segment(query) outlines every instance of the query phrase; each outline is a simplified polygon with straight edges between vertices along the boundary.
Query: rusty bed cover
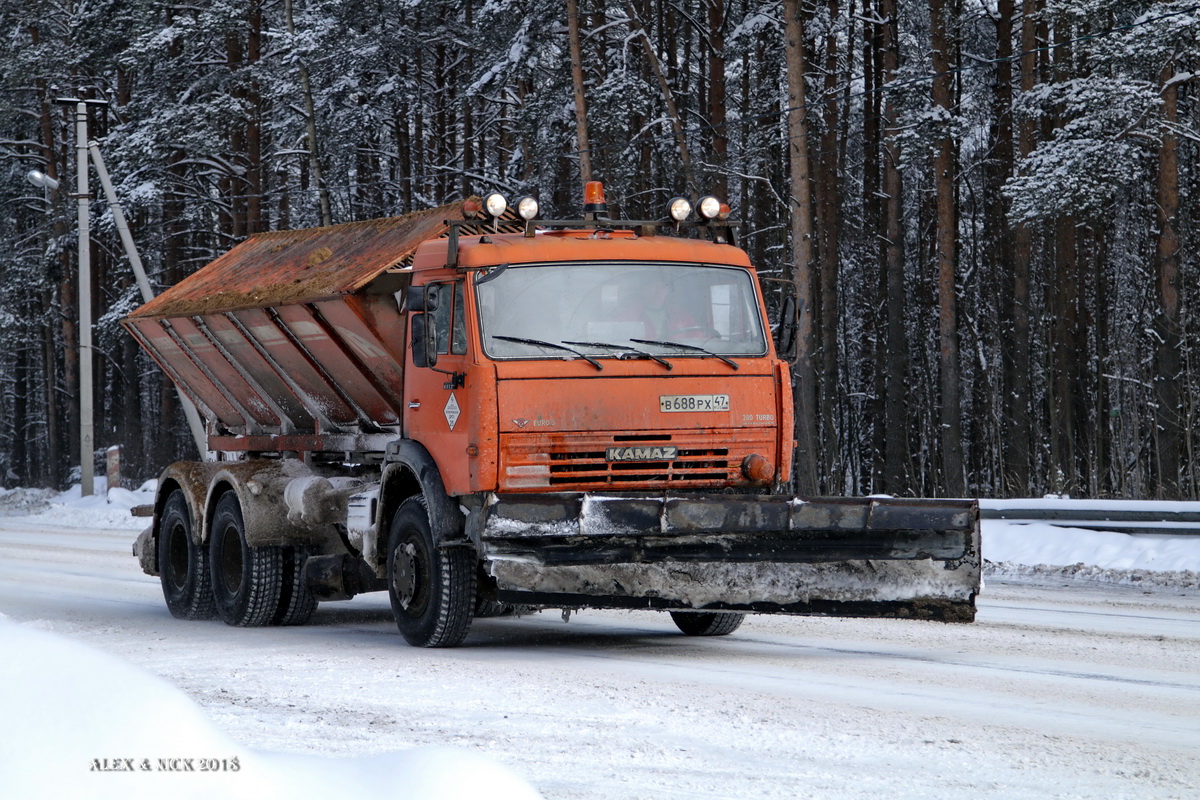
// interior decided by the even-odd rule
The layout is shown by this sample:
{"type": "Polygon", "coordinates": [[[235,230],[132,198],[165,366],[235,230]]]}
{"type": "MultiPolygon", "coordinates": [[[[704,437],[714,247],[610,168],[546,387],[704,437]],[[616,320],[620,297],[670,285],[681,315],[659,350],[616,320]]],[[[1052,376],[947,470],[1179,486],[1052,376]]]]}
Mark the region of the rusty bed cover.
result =
{"type": "Polygon", "coordinates": [[[400,217],[383,218],[326,227],[256,234],[130,314],[129,320],[152,318],[159,319],[312,301],[355,292],[388,269],[399,265],[424,241],[444,233],[446,219],[461,217],[458,203],[400,217]]]}
{"type": "Polygon", "coordinates": [[[407,286],[406,262],[422,242],[446,234],[446,219],[462,219],[460,203],[413,214],[312,229],[256,234],[132,313],[122,323],[208,419],[210,450],[376,450],[398,433],[402,418],[405,327],[394,293],[407,286]],[[379,280],[387,272],[395,278],[379,280]]]}

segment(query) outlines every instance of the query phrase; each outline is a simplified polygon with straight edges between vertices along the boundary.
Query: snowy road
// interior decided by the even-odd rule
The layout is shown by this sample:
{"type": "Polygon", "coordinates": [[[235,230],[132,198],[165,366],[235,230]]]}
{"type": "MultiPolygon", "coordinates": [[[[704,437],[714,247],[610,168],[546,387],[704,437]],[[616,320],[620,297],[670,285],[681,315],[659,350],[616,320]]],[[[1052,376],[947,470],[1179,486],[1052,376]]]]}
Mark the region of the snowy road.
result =
{"type": "Polygon", "coordinates": [[[554,611],[516,619],[477,620],[464,647],[446,652],[410,649],[396,633],[384,595],[322,606],[311,625],[300,628],[240,630],[215,622],[180,622],[168,616],[156,580],[143,575],[129,553],[135,529],[66,528],[49,517],[0,517],[0,613],[15,621],[93,645],[165,678],[199,703],[221,729],[249,748],[322,755],[358,756],[436,743],[484,751],[524,775],[549,798],[1042,797],[1197,797],[1200,786],[1200,595],[1183,591],[989,582],[975,625],[883,621],[753,617],[733,636],[714,639],[683,638],[664,614],[584,611],[565,624],[554,611]]]}

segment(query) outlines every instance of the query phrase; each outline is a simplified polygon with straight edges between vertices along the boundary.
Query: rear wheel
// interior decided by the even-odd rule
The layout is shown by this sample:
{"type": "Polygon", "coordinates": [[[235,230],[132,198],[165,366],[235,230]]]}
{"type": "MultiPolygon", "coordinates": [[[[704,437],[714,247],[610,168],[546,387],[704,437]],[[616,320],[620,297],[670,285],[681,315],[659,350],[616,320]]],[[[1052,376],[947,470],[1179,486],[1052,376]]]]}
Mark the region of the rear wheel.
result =
{"type": "Polygon", "coordinates": [[[392,610],[400,632],[409,644],[422,647],[452,647],[461,643],[469,631],[475,605],[476,568],[474,551],[466,547],[438,548],[435,543],[424,500],[418,496],[405,501],[394,514],[390,530],[387,569],[387,577],[392,610]]]}
{"type": "Polygon", "coordinates": [[[488,618],[505,616],[513,613],[513,606],[494,600],[489,600],[481,597],[477,600],[473,615],[476,618],[488,618]]]}
{"type": "Polygon", "coordinates": [[[160,522],[157,554],[161,585],[167,607],[175,618],[192,620],[214,618],[216,613],[211,585],[207,548],[193,541],[191,517],[182,491],[177,489],[168,497],[160,522]]]}
{"type": "Polygon", "coordinates": [[[283,557],[279,547],[252,547],[247,544],[242,513],[236,493],[230,491],[221,497],[214,512],[210,540],[209,553],[213,592],[218,616],[228,624],[243,627],[256,627],[271,624],[280,606],[282,587],[283,557]]]}
{"type": "Polygon", "coordinates": [[[308,557],[308,551],[299,547],[283,547],[281,554],[281,591],[279,605],[271,624],[293,626],[306,624],[317,609],[318,601],[303,579],[303,566],[308,557]]]}
{"type": "Polygon", "coordinates": [[[691,636],[721,636],[734,632],[744,621],[745,614],[731,612],[673,612],[669,614],[677,627],[685,634],[691,636]]]}

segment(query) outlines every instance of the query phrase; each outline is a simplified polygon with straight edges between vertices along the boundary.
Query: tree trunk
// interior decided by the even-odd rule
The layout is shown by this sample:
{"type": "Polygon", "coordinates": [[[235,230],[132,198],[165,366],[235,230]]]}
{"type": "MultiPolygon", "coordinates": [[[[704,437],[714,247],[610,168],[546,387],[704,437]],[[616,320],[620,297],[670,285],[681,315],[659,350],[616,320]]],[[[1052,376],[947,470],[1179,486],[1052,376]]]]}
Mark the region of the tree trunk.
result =
{"type": "Polygon", "coordinates": [[[871,423],[870,474],[867,478],[870,487],[882,487],[884,455],[886,447],[885,404],[887,377],[883,366],[886,362],[886,344],[884,314],[886,291],[885,249],[878,246],[882,232],[882,193],[881,140],[882,94],[879,90],[882,52],[882,25],[869,19],[878,17],[877,0],[867,0],[864,9],[863,44],[864,99],[863,108],[863,223],[861,234],[864,264],[873,264],[877,279],[864,287],[869,294],[868,307],[865,314],[865,338],[871,345],[874,368],[869,370],[871,390],[869,417],[871,423]]]}
{"type": "MultiPolygon", "coordinates": [[[[315,109],[308,68],[300,62],[299,73],[306,125],[306,136],[309,152],[309,159],[312,181],[317,189],[319,201],[321,224],[327,226],[332,224],[330,199],[328,189],[323,178],[318,146],[315,109]]],[[[285,0],[285,18],[288,35],[294,42],[295,30],[292,0],[285,0]]]]}
{"type": "Polygon", "coordinates": [[[943,473],[941,487],[946,494],[956,497],[964,495],[961,415],[959,345],[956,275],[958,234],[958,218],[955,200],[955,176],[956,170],[954,146],[948,125],[953,106],[950,70],[953,66],[948,17],[952,12],[943,0],[930,0],[933,81],[931,91],[934,105],[941,110],[948,127],[938,141],[934,164],[934,176],[936,191],[936,256],[938,287],[940,406],[940,437],[943,473]]]}
{"type": "Polygon", "coordinates": [[[796,441],[795,474],[796,491],[803,495],[815,494],[818,486],[817,455],[816,377],[813,330],[814,284],[812,269],[813,217],[808,139],[808,114],[805,95],[805,57],[804,24],[798,0],[784,0],[785,32],[785,53],[788,97],[787,126],[791,193],[790,197],[792,260],[787,269],[788,277],[794,285],[799,314],[794,372],[795,436],[796,441]]]}
{"type": "Polygon", "coordinates": [[[1013,447],[1008,440],[1011,429],[1015,376],[1020,360],[1015,350],[1014,247],[1007,202],[1002,193],[1005,182],[1012,176],[1014,168],[1013,125],[1012,113],[1013,95],[1012,43],[1015,8],[1014,0],[1000,0],[995,20],[997,40],[996,62],[991,99],[993,120],[989,135],[993,157],[988,163],[984,216],[985,258],[988,264],[989,287],[997,294],[999,329],[996,333],[1002,361],[1002,375],[996,383],[1000,388],[1000,403],[988,417],[976,416],[981,422],[993,415],[1000,420],[994,431],[1003,460],[997,488],[1001,492],[1011,492],[1008,458],[1013,447]]]}
{"type": "MultiPolygon", "coordinates": [[[[61,397],[73,398],[78,395],[73,389],[75,377],[66,377],[66,389],[61,396],[58,390],[59,363],[56,354],[54,320],[59,319],[58,331],[63,343],[63,370],[66,375],[77,375],[77,362],[73,362],[70,348],[65,345],[70,323],[66,310],[68,303],[68,277],[72,274],[69,249],[58,247],[57,270],[63,277],[56,290],[57,304],[53,290],[45,299],[46,320],[44,331],[45,386],[48,430],[47,457],[48,486],[58,489],[65,488],[66,466],[73,462],[72,453],[77,447],[69,443],[76,439],[68,434],[72,428],[72,408],[68,407],[64,416],[61,397]]],[[[55,135],[55,122],[46,79],[38,79],[37,84],[40,99],[39,118],[45,158],[45,173],[52,179],[64,181],[65,170],[60,168],[58,139],[55,135]]],[[[67,230],[63,215],[55,213],[51,229],[54,241],[61,242],[67,237],[67,230]]],[[[69,191],[64,186],[46,191],[50,207],[58,207],[61,196],[69,191]]],[[[38,33],[36,27],[29,29],[34,43],[38,43],[38,33]]]]}
{"type": "MultiPolygon", "coordinates": [[[[883,195],[884,261],[885,351],[884,363],[880,367],[885,373],[884,402],[884,465],[881,491],[900,494],[911,488],[908,424],[908,384],[909,360],[907,338],[904,326],[906,282],[903,224],[903,188],[900,167],[900,148],[897,114],[890,94],[886,94],[882,113],[883,165],[882,191],[883,195]]],[[[899,36],[896,0],[881,0],[882,31],[881,86],[895,80],[899,69],[899,36]]]]}
{"type": "Polygon", "coordinates": [[[708,39],[711,49],[708,59],[708,117],[711,136],[712,161],[714,169],[710,184],[705,190],[724,201],[728,201],[728,132],[726,126],[726,110],[727,97],[725,73],[726,66],[724,33],[725,29],[725,0],[707,0],[708,12],[708,39]]]}
{"type": "Polygon", "coordinates": [[[1182,460],[1181,358],[1180,241],[1176,220],[1179,209],[1178,139],[1173,128],[1178,122],[1178,82],[1172,82],[1176,67],[1173,60],[1165,66],[1161,74],[1164,129],[1158,151],[1158,170],[1156,187],[1158,236],[1156,242],[1156,288],[1159,307],[1155,326],[1157,345],[1155,356],[1156,433],[1155,446],[1158,496],[1168,498],[1180,498],[1180,472],[1182,460]]]}
{"type": "Polygon", "coordinates": [[[837,28],[839,9],[838,0],[830,0],[828,7],[830,23],[826,39],[824,87],[822,100],[824,122],[821,139],[821,152],[819,160],[817,202],[819,226],[817,231],[819,266],[820,329],[819,344],[820,361],[818,383],[820,424],[819,437],[819,462],[826,493],[837,494],[841,486],[836,483],[844,473],[839,463],[836,421],[840,395],[839,358],[840,206],[839,116],[838,93],[838,41],[837,28]]]}
{"type": "MultiPolygon", "coordinates": [[[[1021,222],[1016,224],[1013,234],[1011,315],[1012,331],[1007,370],[1006,414],[1008,425],[1004,433],[1005,455],[1005,492],[1010,496],[1029,494],[1032,490],[1031,459],[1031,441],[1033,437],[1030,400],[1032,392],[1030,362],[1031,327],[1030,308],[1030,268],[1033,257],[1033,232],[1027,223],[1021,222]]],[[[1039,11],[1038,0],[1023,0],[1021,29],[1021,57],[1019,63],[1020,88],[1023,94],[1031,92],[1037,82],[1038,68],[1036,16],[1039,11]]],[[[1034,150],[1036,138],[1036,121],[1027,117],[1020,123],[1018,147],[1022,161],[1034,150]]]]}
{"type": "Polygon", "coordinates": [[[569,47],[574,95],[576,134],[581,182],[585,184],[593,179],[592,174],[591,153],[588,128],[586,100],[581,51],[579,15],[577,0],[566,0],[568,27],[569,47]]]}
{"type": "MultiPolygon", "coordinates": [[[[257,79],[251,77],[248,83],[246,99],[249,110],[246,133],[246,152],[248,167],[246,175],[245,230],[246,234],[254,234],[265,230],[262,208],[265,189],[262,138],[262,101],[260,88],[257,79]]],[[[249,69],[254,70],[261,58],[261,44],[263,28],[262,3],[256,2],[250,6],[246,59],[249,69]]]]}
{"type": "MultiPolygon", "coordinates": [[[[1054,279],[1049,286],[1051,292],[1054,324],[1052,363],[1052,463],[1057,473],[1052,476],[1058,492],[1077,493],[1080,489],[1079,443],[1078,432],[1081,427],[1082,400],[1080,393],[1082,368],[1080,352],[1085,352],[1085,338],[1080,325],[1079,257],[1077,219],[1073,214],[1064,214],[1054,221],[1054,279]]],[[[1076,76],[1072,71],[1071,31],[1064,16],[1055,20],[1054,37],[1056,45],[1053,62],[1056,79],[1062,82],[1076,76]]]]}

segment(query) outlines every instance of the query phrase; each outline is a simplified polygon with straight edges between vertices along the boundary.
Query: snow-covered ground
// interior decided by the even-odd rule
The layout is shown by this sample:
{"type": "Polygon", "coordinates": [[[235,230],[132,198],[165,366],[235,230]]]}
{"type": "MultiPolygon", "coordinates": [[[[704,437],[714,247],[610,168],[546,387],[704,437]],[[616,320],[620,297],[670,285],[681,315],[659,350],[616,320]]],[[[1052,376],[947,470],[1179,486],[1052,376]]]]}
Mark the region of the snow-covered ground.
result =
{"type": "Polygon", "coordinates": [[[977,624],[962,626],[882,620],[753,617],[732,637],[704,640],[680,637],[662,614],[588,611],[565,625],[551,612],[516,620],[478,620],[462,650],[428,651],[405,647],[392,626],[386,599],[372,595],[322,607],[310,627],[251,631],[173,620],[163,607],[156,580],[141,573],[128,550],[145,521],[129,517],[128,507],[149,501],[148,489],[93,498],[0,490],[0,796],[13,798],[178,796],[281,797],[331,792],[357,797],[538,797],[570,798],[649,797],[1196,797],[1200,787],[1200,537],[1140,536],[985,521],[988,581],[977,624]]]}

